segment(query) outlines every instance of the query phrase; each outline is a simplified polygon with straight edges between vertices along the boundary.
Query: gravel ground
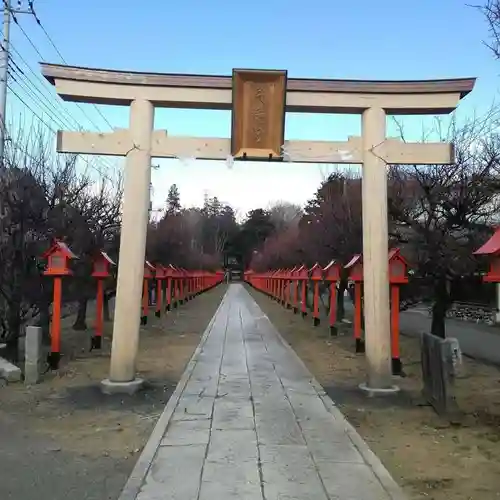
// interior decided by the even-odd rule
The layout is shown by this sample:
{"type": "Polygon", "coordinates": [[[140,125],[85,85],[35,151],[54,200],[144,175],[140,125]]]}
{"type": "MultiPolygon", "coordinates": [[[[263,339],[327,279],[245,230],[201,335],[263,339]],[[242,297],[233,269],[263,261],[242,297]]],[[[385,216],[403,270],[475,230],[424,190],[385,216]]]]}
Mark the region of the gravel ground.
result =
{"type": "MultiPolygon", "coordinates": [[[[225,286],[219,286],[160,319],[156,319],[151,311],[149,324],[141,329],[138,372],[148,380],[145,389],[133,396],[103,396],[99,389],[100,380],[106,377],[109,364],[109,348],[112,325],[106,327],[104,348],[101,353],[88,353],[90,331],[76,333],[67,326],[63,332],[63,361],[60,371],[46,375],[42,383],[30,388],[15,384],[0,387],[0,500],[94,500],[117,499],[156,421],[173,391],[206,326],[215,312],[225,291],[225,286]]],[[[67,325],[71,324],[73,318],[68,318],[67,325]]]]}

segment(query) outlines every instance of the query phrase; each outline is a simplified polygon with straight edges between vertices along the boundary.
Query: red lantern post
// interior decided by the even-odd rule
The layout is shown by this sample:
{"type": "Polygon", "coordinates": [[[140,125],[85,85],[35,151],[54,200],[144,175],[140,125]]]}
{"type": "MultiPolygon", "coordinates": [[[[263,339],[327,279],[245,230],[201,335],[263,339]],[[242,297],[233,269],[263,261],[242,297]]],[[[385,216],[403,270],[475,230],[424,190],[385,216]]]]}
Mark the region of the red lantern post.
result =
{"type": "Polygon", "coordinates": [[[180,294],[180,273],[179,269],[174,266],[172,266],[173,274],[173,285],[172,283],[173,297],[172,308],[174,309],[178,308],[179,304],[180,294]]]}
{"type": "Polygon", "coordinates": [[[286,309],[292,309],[293,294],[293,290],[292,289],[294,273],[296,268],[295,267],[293,268],[285,271],[285,284],[286,288],[285,299],[285,303],[286,309]]]}
{"type": "Polygon", "coordinates": [[[143,284],[142,307],[141,325],[146,325],[148,320],[149,304],[149,280],[154,278],[154,274],[155,268],[151,263],[146,260],[144,265],[143,284]]]}
{"type": "Polygon", "coordinates": [[[408,264],[401,254],[398,248],[390,249],[389,256],[389,273],[391,304],[391,341],[392,363],[392,370],[394,375],[402,375],[402,363],[400,357],[399,334],[400,285],[408,283],[408,264]]]}
{"type": "Polygon", "coordinates": [[[363,273],[362,256],[357,253],[345,267],[349,273],[349,279],[354,282],[354,292],[355,298],[354,305],[355,309],[354,314],[354,327],[355,347],[356,353],[361,353],[365,352],[365,345],[363,339],[361,338],[362,326],[362,291],[363,273]]]}
{"type": "Polygon", "coordinates": [[[62,286],[62,277],[72,275],[70,268],[70,261],[78,258],[65,243],[56,240],[49,249],[44,253],[42,257],[48,260],[47,266],[44,272],[44,276],[52,276],[54,280],[53,285],[53,301],[51,331],[51,352],[49,353],[47,361],[50,369],[54,370],[58,369],[61,356],[60,350],[61,338],[61,320],[62,286]]]}
{"type": "Polygon", "coordinates": [[[162,264],[157,264],[155,269],[156,289],[156,307],[155,316],[159,318],[161,317],[162,306],[163,302],[163,283],[166,276],[166,269],[162,264]]]}
{"type": "Polygon", "coordinates": [[[171,309],[173,284],[174,274],[174,270],[173,266],[169,264],[166,268],[165,271],[165,276],[167,281],[166,292],[166,300],[165,311],[170,311],[171,309]]]}
{"type": "Polygon", "coordinates": [[[96,305],[96,313],[94,334],[91,339],[91,346],[90,350],[97,349],[101,349],[102,345],[102,341],[104,321],[104,280],[111,276],[110,270],[110,266],[116,266],[115,262],[103,251],[98,252],[93,259],[93,268],[92,277],[96,278],[97,282],[96,305]]]}
{"type": "Polygon", "coordinates": [[[308,271],[307,267],[303,264],[297,271],[297,286],[298,288],[300,283],[300,292],[301,314],[304,319],[307,315],[307,291],[308,271]]]}
{"type": "Polygon", "coordinates": [[[292,308],[294,314],[297,314],[299,309],[299,288],[298,271],[299,267],[297,265],[292,271],[291,276],[292,274],[292,291],[291,289],[292,298],[291,296],[292,308]]]}
{"type": "Polygon", "coordinates": [[[317,262],[310,270],[310,278],[313,283],[313,323],[314,327],[319,326],[320,322],[319,309],[319,285],[323,278],[323,271],[320,265],[317,262]]]}
{"type": "Polygon", "coordinates": [[[340,279],[341,269],[341,265],[337,261],[333,260],[323,269],[324,276],[326,281],[330,283],[330,294],[329,317],[330,331],[331,335],[337,335],[337,330],[335,326],[336,322],[336,316],[337,296],[336,289],[337,283],[340,279]]]}

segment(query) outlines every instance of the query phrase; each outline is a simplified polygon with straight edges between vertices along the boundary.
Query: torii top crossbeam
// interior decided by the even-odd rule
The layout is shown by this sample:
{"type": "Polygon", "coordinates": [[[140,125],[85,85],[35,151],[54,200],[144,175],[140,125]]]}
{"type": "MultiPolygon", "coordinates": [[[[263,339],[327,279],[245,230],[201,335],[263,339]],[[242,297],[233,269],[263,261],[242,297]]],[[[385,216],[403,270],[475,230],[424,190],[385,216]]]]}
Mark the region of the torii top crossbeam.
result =
{"type": "MultiPolygon", "coordinates": [[[[94,69],[42,63],[42,73],[56,88],[57,92],[64,100],[100,104],[128,105],[138,97],[148,100],[161,107],[231,110],[232,104],[232,76],[149,73],[103,69],[94,69]]],[[[287,82],[286,111],[310,113],[360,113],[368,107],[377,106],[385,109],[387,114],[434,114],[449,113],[455,109],[459,101],[474,88],[475,78],[404,81],[378,81],[289,78],[287,82]]]]}
{"type": "MultiPolygon", "coordinates": [[[[459,101],[473,89],[475,78],[417,81],[372,81],[305,79],[286,78],[286,72],[243,70],[248,74],[279,74],[286,80],[281,106],[276,100],[271,104],[280,108],[265,128],[274,134],[274,148],[260,150],[260,157],[266,157],[269,151],[274,159],[280,159],[279,147],[291,152],[287,156],[290,161],[321,163],[362,163],[361,137],[350,137],[348,141],[284,141],[284,112],[325,113],[362,113],[369,108],[382,108],[386,114],[435,114],[448,113],[455,109],[459,101]]],[[[241,115],[247,95],[235,103],[235,76],[221,76],[145,73],[63,66],[42,63],[42,74],[55,86],[58,94],[65,100],[98,104],[129,105],[136,99],[145,100],[158,107],[231,110],[240,109],[238,120],[250,135],[256,130],[254,109],[241,115]]],[[[171,137],[164,131],[153,131],[152,157],[169,157],[191,156],[201,159],[225,159],[241,148],[232,146],[232,139],[217,138],[171,137]]],[[[58,151],[70,153],[124,155],[134,146],[128,130],[116,130],[111,134],[98,134],[90,132],[60,132],[58,138],[58,151]]],[[[376,154],[390,163],[425,164],[453,162],[453,147],[444,143],[424,144],[409,144],[389,138],[377,148],[376,154]]],[[[232,138],[239,133],[233,127],[232,138]]],[[[265,111],[269,117],[274,113],[265,111]]]]}

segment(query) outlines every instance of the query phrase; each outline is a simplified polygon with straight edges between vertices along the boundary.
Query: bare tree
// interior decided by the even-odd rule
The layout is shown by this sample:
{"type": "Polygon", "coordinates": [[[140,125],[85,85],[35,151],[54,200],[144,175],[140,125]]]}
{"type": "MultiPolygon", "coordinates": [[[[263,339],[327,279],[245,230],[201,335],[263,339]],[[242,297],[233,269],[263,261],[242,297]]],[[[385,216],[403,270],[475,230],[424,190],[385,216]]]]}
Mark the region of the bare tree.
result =
{"type": "Polygon", "coordinates": [[[473,7],[481,11],[488,25],[489,41],[484,43],[494,54],[495,58],[500,59],[500,0],[487,0],[484,5],[470,5],[473,7]]]}
{"type": "Polygon", "coordinates": [[[482,243],[491,230],[491,225],[498,221],[500,177],[500,144],[496,130],[496,122],[487,120],[473,120],[458,128],[454,122],[448,130],[448,137],[455,145],[456,156],[455,163],[451,165],[407,166],[393,166],[389,173],[389,211],[393,235],[405,246],[405,253],[409,258],[418,276],[428,284],[433,301],[432,316],[432,333],[445,338],[445,323],[446,313],[453,300],[449,285],[451,279],[470,273],[478,267],[471,253],[482,243]]]}

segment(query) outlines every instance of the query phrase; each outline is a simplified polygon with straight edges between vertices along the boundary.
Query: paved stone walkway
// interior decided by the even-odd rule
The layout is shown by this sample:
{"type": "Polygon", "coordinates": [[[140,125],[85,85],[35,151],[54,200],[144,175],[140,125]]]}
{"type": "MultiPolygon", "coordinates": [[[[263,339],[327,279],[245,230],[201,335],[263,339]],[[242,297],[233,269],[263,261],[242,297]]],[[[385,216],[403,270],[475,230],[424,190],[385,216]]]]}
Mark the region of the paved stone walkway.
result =
{"type": "Polygon", "coordinates": [[[166,408],[140,458],[119,500],[334,500],[380,500],[404,498],[399,488],[382,465],[351,426],[346,421],[289,346],[285,344],[268,319],[241,285],[233,284],[229,289],[166,408]]]}

